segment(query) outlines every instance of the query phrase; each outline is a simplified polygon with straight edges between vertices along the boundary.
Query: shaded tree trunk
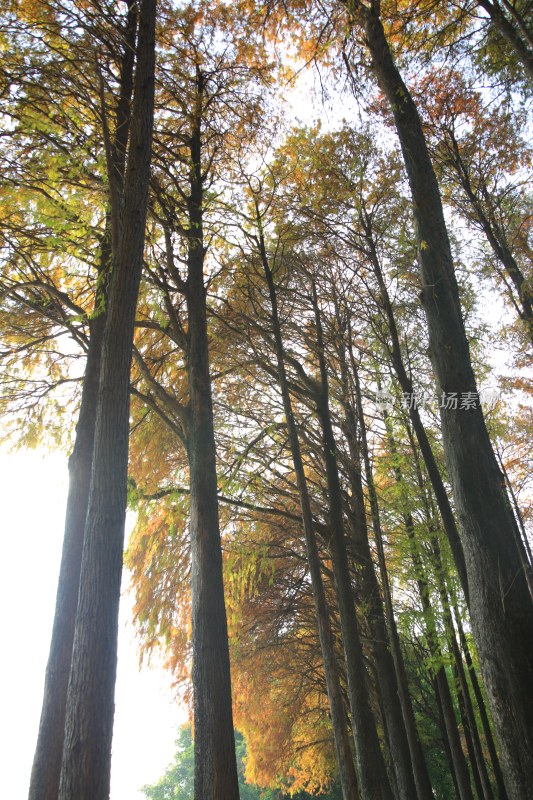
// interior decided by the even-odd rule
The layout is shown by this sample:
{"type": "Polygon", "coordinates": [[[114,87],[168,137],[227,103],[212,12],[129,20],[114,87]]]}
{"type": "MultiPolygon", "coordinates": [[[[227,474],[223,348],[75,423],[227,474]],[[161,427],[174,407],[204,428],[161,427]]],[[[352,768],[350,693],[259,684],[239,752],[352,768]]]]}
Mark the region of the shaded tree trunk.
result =
{"type": "Polygon", "coordinates": [[[454,767],[452,753],[449,742],[445,719],[436,678],[433,678],[432,683],[435,697],[435,701],[438,713],[438,722],[440,730],[440,736],[444,752],[450,768],[450,774],[454,788],[456,798],[460,798],[460,791],[454,767]]]}
{"type": "MultiPolygon", "coordinates": [[[[328,490],[329,543],[335,581],[344,649],[354,736],[362,795],[370,800],[392,800],[393,794],[388,778],[366,683],[366,672],[351,582],[345,537],[342,494],[337,464],[336,447],[329,406],[329,394],[322,328],[315,283],[312,283],[312,293],[315,316],[320,376],[320,384],[315,397],[317,411],[320,421],[328,490]]],[[[393,751],[391,755],[403,797],[416,797],[416,789],[411,769],[409,753],[395,726],[402,721],[392,715],[388,706],[386,712],[386,722],[393,751]]],[[[391,698],[385,695],[389,687],[381,686],[382,700],[385,706],[391,698]]]]}
{"type": "MultiPolygon", "coordinates": [[[[375,584],[372,595],[379,599],[379,604],[373,615],[380,618],[381,635],[379,639],[385,646],[382,658],[387,662],[391,662],[381,678],[381,682],[387,681],[391,695],[391,704],[399,703],[404,726],[398,727],[398,736],[402,736],[402,727],[409,749],[417,795],[421,800],[433,798],[433,793],[417,729],[409,691],[406,672],[393,610],[391,591],[385,559],[379,510],[370,461],[358,374],[351,347],[351,334],[349,348],[354,376],[356,409],[361,435],[361,447],[371,509],[372,525],[376,542],[388,628],[388,635],[378,585],[371,558],[366,521],[361,471],[354,466],[360,462],[356,437],[356,421],[349,403],[346,403],[346,412],[348,417],[347,434],[351,457],[354,467],[351,471],[352,489],[356,512],[356,527],[365,534],[360,536],[365,562],[370,565],[369,581],[373,580],[375,584]]],[[[341,357],[341,374],[346,371],[345,357],[341,357]]],[[[380,632],[376,630],[374,636],[375,640],[380,632]]]]}
{"type": "MultiPolygon", "coordinates": [[[[453,700],[445,670],[442,664],[436,670],[434,678],[435,685],[438,696],[438,702],[445,728],[448,745],[447,750],[451,759],[450,767],[454,775],[454,781],[460,800],[473,800],[469,771],[462,747],[456,720],[453,700]]],[[[442,653],[438,639],[428,585],[423,574],[423,568],[417,546],[413,520],[411,514],[407,512],[404,516],[405,527],[411,547],[411,555],[417,577],[417,583],[425,619],[428,642],[432,656],[442,662],[442,653]]]]}
{"type": "Polygon", "coordinates": [[[101,246],[93,316],[89,322],[89,341],[80,408],[73,451],[69,460],[69,481],[63,545],[50,650],[46,671],[43,701],[38,737],[30,781],[29,800],[57,800],[61,769],[68,684],[71,665],[83,545],[92,469],[96,416],[103,338],[107,315],[108,282],[113,246],[119,234],[117,216],[123,187],[124,171],[129,128],[137,20],[136,10],[130,5],[124,30],[124,51],[122,55],[114,141],[109,145],[108,160],[109,184],[114,187],[101,246]]]}
{"type": "Polygon", "coordinates": [[[473,733],[466,708],[466,700],[462,689],[458,672],[457,664],[453,664],[453,673],[460,718],[467,750],[470,768],[471,773],[476,796],[480,800],[484,800],[483,786],[478,762],[476,756],[476,752],[473,733]]]}
{"type": "Polygon", "coordinates": [[[443,567],[437,540],[433,537],[432,546],[435,562],[435,571],[443,612],[443,617],[449,649],[453,655],[455,676],[458,700],[463,726],[467,740],[467,744],[472,771],[478,795],[486,800],[493,800],[493,793],[484,756],[469,688],[451,614],[449,599],[445,584],[443,567]]]}
{"type": "MultiPolygon", "coordinates": [[[[471,620],[488,697],[501,749],[502,763],[508,794],[511,800],[525,800],[533,797],[533,695],[529,689],[533,670],[533,608],[519,556],[513,541],[513,518],[480,406],[477,402],[473,409],[442,407],[441,414],[444,446],[449,476],[456,504],[467,571],[471,620]]],[[[373,70],[393,112],[411,189],[418,244],[418,257],[422,280],[422,300],[428,322],[431,358],[439,392],[477,395],[441,199],[416,107],[395,65],[376,9],[357,4],[355,14],[359,15],[371,54],[373,70]]]]}
{"type": "Polygon", "coordinates": [[[480,717],[487,746],[493,770],[495,777],[499,800],[507,800],[507,794],[490,724],[483,696],[468,644],[466,638],[459,613],[455,605],[454,607],[454,615],[459,635],[459,639],[463,652],[480,717]]]}
{"type": "Polygon", "coordinates": [[[323,582],[319,553],[313,525],[311,506],[297,429],[293,411],[285,365],[284,351],[280,325],[275,283],[268,259],[263,235],[261,229],[261,218],[257,208],[257,219],[260,231],[259,244],[261,259],[268,287],[272,311],[272,322],[276,351],[278,378],[283,404],[294,468],[298,486],[302,515],[302,519],[318,629],[325,674],[328,699],[335,742],[340,781],[344,800],[359,797],[357,782],[348,734],[348,725],[340,681],[334,641],[326,595],[323,582]]]}
{"type": "MultiPolygon", "coordinates": [[[[468,768],[462,748],[455,715],[453,700],[445,670],[442,664],[443,658],[437,632],[428,583],[426,579],[417,541],[413,517],[409,510],[402,513],[405,528],[409,541],[411,557],[415,571],[417,587],[421,600],[428,642],[431,654],[441,662],[434,674],[434,683],[437,695],[437,702],[441,721],[446,738],[446,750],[457,794],[460,800],[469,800],[473,798],[468,768]]],[[[388,413],[383,414],[389,445],[392,455],[396,459],[397,449],[388,413]]],[[[399,464],[396,460],[394,467],[395,480],[399,487],[403,487],[403,475],[399,464]]]]}
{"type": "Polygon", "coordinates": [[[204,277],[202,145],[201,119],[204,85],[203,75],[197,70],[197,108],[194,118],[190,146],[191,155],[190,192],[188,199],[188,273],[186,294],[188,315],[187,360],[189,391],[187,446],[190,475],[190,512],[193,681],[194,703],[195,776],[194,791],[196,800],[238,800],[239,794],[233,727],[230,664],[223,580],[222,554],[217,494],[216,450],[214,430],[204,277]]]}
{"type": "Polygon", "coordinates": [[[64,537],[50,649],[46,670],[43,703],[30,783],[29,800],[57,800],[62,759],[68,684],[71,664],[83,545],[91,476],[103,330],[105,325],[105,313],[101,313],[90,321],[90,335],[74,449],[68,461],[69,485],[66,509],[64,537]]]}
{"type": "MultiPolygon", "coordinates": [[[[452,508],[423,422],[416,404],[409,403],[409,414],[432,487],[450,546],[465,598],[468,603],[468,582],[463,549],[452,508]]],[[[403,393],[412,398],[414,388],[405,368],[400,343],[400,339],[392,305],[384,279],[371,230],[367,227],[365,232],[369,248],[370,259],[379,288],[384,311],[387,319],[390,337],[390,351],[391,361],[403,393]]]]}
{"type": "Polygon", "coordinates": [[[60,800],[105,800],[109,797],[111,746],[114,710],[119,604],[126,503],[129,429],[130,371],[135,314],[142,267],[150,165],[154,102],[155,40],[156,0],[142,0],[139,15],[139,29],[128,163],[125,176],[119,252],[113,254],[113,271],[107,319],[104,334],[92,473],[81,568],[79,597],[67,701],[64,748],[59,795],[60,800]]]}
{"type": "MultiPolygon", "coordinates": [[[[441,556],[440,545],[433,534],[432,541],[432,547],[437,556],[437,566],[440,583],[444,591],[441,597],[444,606],[448,612],[447,628],[454,630],[454,626],[451,618],[451,605],[448,599],[448,594],[452,597],[455,622],[459,635],[460,646],[463,651],[483,730],[497,786],[499,800],[507,800],[507,794],[484,699],[463,628],[462,620],[457,607],[457,598],[454,584],[451,580],[451,576],[445,574],[441,556]]],[[[407,434],[410,442],[413,454],[417,481],[423,497],[428,520],[435,515],[435,511],[431,497],[425,493],[423,476],[419,458],[412,432],[407,421],[405,421],[407,434]]],[[[462,660],[459,652],[454,652],[455,661],[462,660]]]]}

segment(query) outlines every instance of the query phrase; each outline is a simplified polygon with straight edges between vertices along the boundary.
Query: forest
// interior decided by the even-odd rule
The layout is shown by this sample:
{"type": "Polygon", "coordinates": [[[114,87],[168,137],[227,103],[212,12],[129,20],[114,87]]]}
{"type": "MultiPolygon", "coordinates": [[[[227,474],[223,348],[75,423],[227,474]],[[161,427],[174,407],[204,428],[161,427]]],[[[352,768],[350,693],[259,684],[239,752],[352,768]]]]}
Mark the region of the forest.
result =
{"type": "Polygon", "coordinates": [[[533,7],[530,0],[211,0],[7,0],[0,14],[0,406],[3,446],[68,452],[69,485],[55,614],[28,800],[105,800],[109,798],[121,579],[127,570],[141,655],[162,657],[192,723],[180,733],[176,760],[158,785],[142,789],[149,800],[246,800],[320,797],[347,800],[533,800],[533,385],[533,226],[530,173],[532,161],[533,7]],[[133,513],[136,527],[125,542],[126,509],[133,513]]]}

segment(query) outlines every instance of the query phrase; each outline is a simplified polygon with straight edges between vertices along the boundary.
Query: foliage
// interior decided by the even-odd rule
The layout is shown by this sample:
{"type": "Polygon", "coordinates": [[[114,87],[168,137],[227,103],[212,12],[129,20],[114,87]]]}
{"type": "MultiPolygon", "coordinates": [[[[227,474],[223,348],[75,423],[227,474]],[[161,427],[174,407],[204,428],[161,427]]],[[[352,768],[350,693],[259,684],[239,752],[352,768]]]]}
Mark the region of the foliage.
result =
{"type": "MultiPolygon", "coordinates": [[[[148,800],[192,800],[193,796],[194,774],[194,744],[190,725],[186,725],[180,730],[176,744],[176,753],[173,764],[168,767],[163,777],[154,786],[143,786],[142,791],[148,800]]],[[[244,771],[247,758],[245,739],[237,730],[235,736],[235,741],[239,780],[239,791],[241,800],[283,800],[284,795],[277,790],[263,789],[245,780],[244,771]]],[[[336,789],[327,794],[311,795],[301,791],[291,796],[297,800],[310,800],[314,797],[324,800],[339,800],[340,795],[336,789]]]]}

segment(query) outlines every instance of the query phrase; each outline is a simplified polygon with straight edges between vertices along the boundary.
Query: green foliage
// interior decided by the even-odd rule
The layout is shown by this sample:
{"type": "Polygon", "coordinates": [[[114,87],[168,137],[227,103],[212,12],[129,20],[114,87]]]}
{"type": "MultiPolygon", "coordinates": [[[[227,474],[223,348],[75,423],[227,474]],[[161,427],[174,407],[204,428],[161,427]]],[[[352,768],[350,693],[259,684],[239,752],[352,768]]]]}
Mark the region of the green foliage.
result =
{"type": "MultiPolygon", "coordinates": [[[[180,729],[176,743],[176,752],[173,763],[169,766],[160,780],[152,786],[144,785],[141,790],[148,800],[192,800],[194,793],[194,746],[190,724],[180,729]]],[[[244,772],[246,757],[246,744],[241,732],[235,731],[235,742],[239,783],[239,792],[241,800],[283,800],[286,796],[278,790],[264,789],[245,782],[244,772]]],[[[341,800],[340,790],[335,787],[328,794],[316,795],[323,800],[341,800]]],[[[310,800],[313,796],[305,792],[300,792],[293,796],[297,800],[310,800]]]]}
{"type": "Polygon", "coordinates": [[[188,800],[193,797],[194,781],[194,748],[190,726],[185,726],[180,731],[176,743],[176,752],[173,763],[168,767],[163,776],[155,785],[142,787],[142,791],[149,800],[188,800]]]}

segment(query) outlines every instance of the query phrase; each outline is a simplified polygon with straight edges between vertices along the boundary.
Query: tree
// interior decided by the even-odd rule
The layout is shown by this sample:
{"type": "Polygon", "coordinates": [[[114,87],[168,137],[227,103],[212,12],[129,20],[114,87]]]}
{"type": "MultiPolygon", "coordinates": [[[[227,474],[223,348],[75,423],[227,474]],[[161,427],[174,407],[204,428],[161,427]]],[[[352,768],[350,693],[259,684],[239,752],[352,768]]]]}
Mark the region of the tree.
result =
{"type": "Polygon", "coordinates": [[[169,766],[160,780],[154,786],[144,786],[142,790],[148,800],[192,800],[194,793],[194,745],[192,739],[191,726],[184,726],[179,732],[176,742],[176,752],[173,764],[169,766]]]}
{"type": "MultiPolygon", "coordinates": [[[[257,232],[251,235],[251,239],[257,250],[267,283],[270,302],[277,368],[277,376],[282,397],[286,424],[288,429],[293,464],[298,486],[306,546],[324,666],[343,795],[345,799],[357,796],[357,783],[350,749],[347,739],[347,722],[342,700],[341,689],[329,614],[321,572],[320,559],[315,537],[310,501],[298,434],[293,412],[285,364],[285,355],[280,325],[275,283],[264,234],[264,221],[259,205],[260,199],[254,195],[257,232]]],[[[358,752],[360,773],[359,778],[363,786],[372,780],[367,774],[372,771],[372,767],[361,754],[361,736],[354,730],[358,752]]],[[[372,728],[373,720],[369,719],[370,713],[364,687],[364,667],[360,674],[362,704],[368,718],[364,720],[365,734],[374,734],[373,743],[377,745],[377,736],[372,728]]],[[[352,706],[352,719],[355,710],[352,706]]]]}
{"type": "MultiPolygon", "coordinates": [[[[154,786],[144,786],[142,790],[148,800],[192,800],[193,795],[194,769],[194,744],[190,726],[185,726],[180,730],[176,744],[176,753],[173,764],[168,767],[163,777],[154,786]]],[[[238,760],[239,784],[239,793],[241,800],[282,800],[282,794],[276,791],[266,790],[245,781],[244,770],[246,759],[246,745],[245,740],[239,731],[235,731],[235,744],[238,760]]],[[[319,797],[323,800],[337,800],[338,794],[334,791],[326,794],[314,795],[299,791],[294,797],[298,800],[311,800],[311,797],[319,797]]]]}
{"type": "Polygon", "coordinates": [[[527,8],[521,3],[500,2],[500,0],[477,0],[477,4],[486,12],[494,28],[518,58],[526,72],[529,80],[533,79],[533,34],[527,15],[527,8]]]}
{"type": "MultiPolygon", "coordinates": [[[[528,588],[517,551],[513,544],[515,525],[479,402],[470,414],[443,408],[441,418],[448,470],[461,524],[461,533],[467,569],[470,614],[492,711],[502,752],[502,762],[509,796],[517,800],[530,794],[531,755],[533,751],[528,732],[533,730],[533,703],[524,703],[533,663],[533,613],[528,588]],[[508,706],[513,709],[513,726],[508,723],[508,706]],[[524,629],[531,632],[524,638],[524,629]]],[[[377,7],[356,3],[352,10],[352,22],[362,24],[372,59],[372,69],[393,113],[412,194],[422,285],[421,299],[427,316],[431,358],[439,392],[477,392],[462,316],[449,240],[442,210],[441,198],[416,106],[394,63],[377,7]]]]}
{"type": "MultiPolygon", "coordinates": [[[[207,285],[210,267],[208,256],[210,237],[216,235],[216,224],[210,221],[210,211],[215,217],[214,188],[230,169],[233,148],[254,133],[252,113],[258,105],[254,93],[242,87],[242,75],[230,49],[217,50],[216,28],[197,28],[195,9],[188,9],[172,17],[182,39],[169,50],[177,73],[162,87],[166,102],[181,113],[179,126],[162,123],[156,139],[162,150],[154,171],[155,216],[163,229],[165,252],[164,265],[157,264],[151,274],[172,324],[149,323],[183,353],[186,398],[175,399],[175,386],[166,388],[151,375],[141,352],[136,349],[136,361],[149,390],[154,391],[157,402],[150,402],[168,422],[173,415],[178,423],[170,426],[185,446],[189,470],[189,526],[191,555],[192,675],[194,707],[196,777],[195,792],[199,798],[238,797],[237,774],[231,733],[233,729],[230,670],[223,580],[212,397],[207,310],[207,285]],[[167,154],[177,138],[176,163],[168,163],[167,154]],[[176,242],[177,234],[181,238],[182,252],[176,242]],[[184,277],[175,264],[182,262],[184,277]]],[[[152,355],[147,347],[146,360],[150,362],[152,355]]]]}
{"type": "Polygon", "coordinates": [[[124,196],[118,236],[119,248],[113,255],[113,278],[103,342],[91,482],[81,566],[80,587],[67,699],[64,748],[59,795],[64,800],[73,797],[105,800],[109,794],[111,743],[114,709],[118,617],[125,515],[129,424],[129,388],[131,355],[137,298],[141,276],[151,157],[155,71],[155,36],[156,6],[154,0],[144,0],[140,8],[131,131],[124,181],[124,196]]]}
{"type": "MultiPolygon", "coordinates": [[[[107,225],[101,243],[97,287],[93,312],[89,321],[89,336],[86,365],[74,448],[69,461],[69,483],[63,548],[50,653],[46,673],[43,706],[30,787],[29,798],[55,799],[59,790],[68,685],[71,663],[85,526],[89,496],[103,337],[106,320],[107,290],[109,263],[111,256],[111,233],[107,225]]],[[[122,183],[129,127],[128,108],[132,86],[133,57],[136,22],[136,13],[130,7],[124,35],[126,48],[122,61],[116,121],[116,131],[111,148],[109,168],[112,182],[118,184],[122,183]]],[[[120,201],[115,197],[114,206],[120,201]]]]}

